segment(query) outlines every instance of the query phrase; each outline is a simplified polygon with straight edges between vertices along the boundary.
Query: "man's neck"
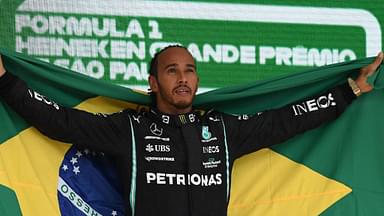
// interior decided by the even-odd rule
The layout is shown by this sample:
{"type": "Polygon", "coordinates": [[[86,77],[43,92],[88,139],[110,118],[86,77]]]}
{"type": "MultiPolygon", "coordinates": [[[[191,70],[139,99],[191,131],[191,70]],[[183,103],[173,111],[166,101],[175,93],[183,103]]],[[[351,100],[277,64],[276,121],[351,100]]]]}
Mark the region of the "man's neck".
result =
{"type": "Polygon", "coordinates": [[[167,107],[159,105],[158,104],[157,108],[160,112],[171,115],[176,115],[188,113],[192,111],[192,106],[185,108],[178,108],[171,106],[167,106],[167,107]]]}

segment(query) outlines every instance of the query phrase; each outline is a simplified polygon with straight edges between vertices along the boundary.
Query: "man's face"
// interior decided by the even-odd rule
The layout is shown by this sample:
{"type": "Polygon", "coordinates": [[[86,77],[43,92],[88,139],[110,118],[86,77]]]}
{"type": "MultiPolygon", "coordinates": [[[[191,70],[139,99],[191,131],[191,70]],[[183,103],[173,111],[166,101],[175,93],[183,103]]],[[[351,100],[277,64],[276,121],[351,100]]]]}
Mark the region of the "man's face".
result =
{"type": "Polygon", "coordinates": [[[158,56],[157,73],[157,78],[153,76],[148,77],[151,89],[155,94],[156,92],[157,107],[160,111],[171,114],[177,114],[189,112],[192,108],[192,104],[198,85],[199,80],[196,71],[195,63],[193,58],[189,52],[183,48],[177,47],[173,47],[166,50],[158,56]]]}

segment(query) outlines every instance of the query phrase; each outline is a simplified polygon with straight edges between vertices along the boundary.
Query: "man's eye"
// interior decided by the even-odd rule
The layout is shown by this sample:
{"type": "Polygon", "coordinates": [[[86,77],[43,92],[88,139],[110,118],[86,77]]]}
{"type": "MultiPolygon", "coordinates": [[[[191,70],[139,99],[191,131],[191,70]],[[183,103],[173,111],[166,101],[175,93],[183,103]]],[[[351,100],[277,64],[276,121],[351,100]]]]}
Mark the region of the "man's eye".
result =
{"type": "Polygon", "coordinates": [[[176,71],[176,69],[175,68],[172,68],[168,69],[168,72],[171,73],[175,73],[176,71]]]}

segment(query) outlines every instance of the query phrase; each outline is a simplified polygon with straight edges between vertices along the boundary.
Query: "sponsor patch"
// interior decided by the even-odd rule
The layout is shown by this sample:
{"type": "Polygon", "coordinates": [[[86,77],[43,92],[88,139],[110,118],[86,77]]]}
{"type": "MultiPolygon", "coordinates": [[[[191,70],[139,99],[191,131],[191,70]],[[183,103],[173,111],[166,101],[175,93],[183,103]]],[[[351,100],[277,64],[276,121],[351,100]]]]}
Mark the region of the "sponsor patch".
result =
{"type": "Polygon", "coordinates": [[[166,173],[159,173],[147,172],[146,175],[146,180],[147,184],[168,185],[184,185],[207,186],[212,186],[221,185],[222,183],[222,175],[221,173],[211,174],[190,174],[166,173]]]}
{"type": "Polygon", "coordinates": [[[156,140],[160,140],[168,142],[170,141],[170,138],[168,137],[164,137],[150,136],[145,136],[144,139],[149,140],[155,139],[156,140]]]}
{"type": "Polygon", "coordinates": [[[221,160],[217,160],[217,161],[213,158],[209,158],[209,160],[205,162],[203,162],[203,164],[204,168],[208,169],[209,168],[216,168],[221,164],[221,160]]]}
{"type": "Polygon", "coordinates": [[[317,98],[305,101],[299,104],[296,104],[292,106],[293,111],[295,116],[299,116],[304,114],[307,113],[312,112],[323,109],[326,109],[333,106],[336,106],[336,102],[334,100],[332,93],[327,94],[329,95],[323,95],[317,98]]]}
{"type": "Polygon", "coordinates": [[[220,146],[204,146],[203,145],[202,150],[204,154],[209,154],[218,153],[220,152],[219,147],[220,146]]]}
{"type": "Polygon", "coordinates": [[[154,152],[152,151],[159,152],[170,152],[171,150],[170,145],[159,145],[147,144],[145,150],[148,152],[154,152]]]}
{"type": "Polygon", "coordinates": [[[163,133],[163,128],[159,128],[156,123],[152,123],[150,126],[150,129],[151,133],[157,136],[161,136],[163,133]]]}
{"type": "Polygon", "coordinates": [[[209,127],[207,126],[202,126],[202,136],[204,140],[207,140],[211,138],[212,136],[211,132],[209,132],[209,127]]]}
{"type": "Polygon", "coordinates": [[[147,162],[155,161],[159,161],[174,162],[175,160],[175,158],[173,157],[156,157],[148,156],[150,157],[145,157],[145,160],[149,161],[147,162]]]}
{"type": "Polygon", "coordinates": [[[213,141],[216,141],[217,139],[217,137],[212,137],[212,138],[205,140],[206,139],[201,140],[201,142],[206,143],[213,141]]]}

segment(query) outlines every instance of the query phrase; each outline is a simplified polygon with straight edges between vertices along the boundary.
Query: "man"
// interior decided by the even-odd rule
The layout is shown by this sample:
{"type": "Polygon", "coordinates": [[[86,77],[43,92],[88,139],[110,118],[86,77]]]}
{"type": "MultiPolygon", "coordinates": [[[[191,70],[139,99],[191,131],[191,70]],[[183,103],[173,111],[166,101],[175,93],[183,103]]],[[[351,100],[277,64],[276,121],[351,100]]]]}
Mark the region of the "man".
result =
{"type": "Polygon", "coordinates": [[[151,63],[149,83],[154,99],[154,105],[150,111],[136,112],[131,109],[109,115],[94,115],[86,112],[59,106],[47,99],[37,100],[33,98],[33,90],[29,90],[25,83],[9,73],[6,73],[0,60],[0,94],[6,102],[31,124],[47,136],[62,141],[72,143],[79,148],[91,148],[105,152],[115,157],[119,165],[118,169],[123,187],[126,215],[205,215],[226,215],[226,210],[229,199],[230,178],[231,170],[234,160],[243,155],[283,141],[297,134],[318,126],[339,116],[352,101],[362,93],[370,92],[372,88],[367,82],[367,77],[373,73],[383,60],[383,53],[379,54],[374,62],[361,70],[359,75],[355,81],[350,79],[344,84],[336,87],[323,94],[333,100],[334,104],[328,108],[296,116],[290,106],[264,112],[251,117],[245,116],[233,116],[211,110],[203,113],[194,111],[192,104],[199,82],[194,59],[185,47],[172,46],[164,49],[155,55],[151,63]],[[38,112],[46,115],[34,115],[38,112]]]}

